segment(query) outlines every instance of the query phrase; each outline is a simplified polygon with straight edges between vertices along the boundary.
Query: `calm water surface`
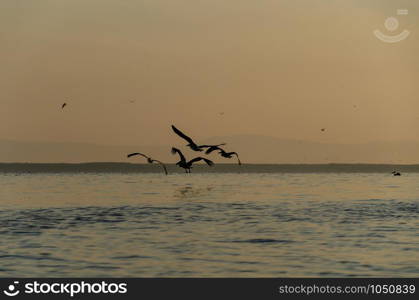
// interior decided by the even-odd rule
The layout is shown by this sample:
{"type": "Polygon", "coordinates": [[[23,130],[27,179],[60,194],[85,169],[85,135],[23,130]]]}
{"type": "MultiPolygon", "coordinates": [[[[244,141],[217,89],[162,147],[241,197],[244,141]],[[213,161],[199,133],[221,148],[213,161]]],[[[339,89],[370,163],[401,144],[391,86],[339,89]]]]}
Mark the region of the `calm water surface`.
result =
{"type": "Polygon", "coordinates": [[[159,174],[62,174],[0,174],[0,228],[2,240],[0,244],[0,276],[33,277],[85,277],[89,276],[106,277],[168,277],[172,276],[187,277],[294,277],[298,276],[311,277],[352,276],[419,277],[419,173],[409,173],[397,178],[384,173],[342,174],[329,173],[315,174],[258,173],[246,174],[177,174],[166,176],[159,174]]]}

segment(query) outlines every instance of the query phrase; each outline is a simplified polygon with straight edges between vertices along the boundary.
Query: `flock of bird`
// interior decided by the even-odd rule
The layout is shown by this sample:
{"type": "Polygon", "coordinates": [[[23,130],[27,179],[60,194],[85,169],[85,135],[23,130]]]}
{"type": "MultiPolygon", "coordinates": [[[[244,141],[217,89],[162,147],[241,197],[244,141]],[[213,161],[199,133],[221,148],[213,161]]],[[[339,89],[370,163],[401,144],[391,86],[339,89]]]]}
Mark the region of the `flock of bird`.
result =
{"type": "MultiPolygon", "coordinates": [[[[182,138],[188,142],[187,146],[191,149],[198,152],[202,152],[206,148],[205,154],[209,154],[214,151],[218,151],[218,154],[225,158],[232,158],[233,156],[237,156],[238,164],[241,165],[241,162],[237,153],[238,152],[227,152],[219,146],[227,145],[224,143],[213,145],[197,145],[190,137],[186,135],[172,124],[172,129],[178,136],[182,138]]],[[[173,155],[178,154],[180,159],[176,164],[178,166],[184,169],[186,173],[191,173],[192,165],[196,162],[200,161],[204,161],[209,167],[214,165],[213,161],[200,156],[187,161],[184,155],[178,148],[172,147],[171,152],[173,155]]],[[[136,152],[127,155],[128,158],[135,156],[141,156],[147,159],[147,162],[151,164],[155,162],[161,165],[166,175],[168,175],[167,169],[166,165],[162,162],[158,160],[152,158],[142,153],[136,152]]],[[[401,176],[401,173],[393,170],[392,175],[395,176],[401,176]]],[[[62,103],[61,109],[67,106],[67,103],[62,103]]],[[[321,131],[324,132],[327,128],[321,128],[321,131]]],[[[134,103],[136,101],[131,99],[130,103],[134,103]]],[[[222,111],[221,115],[225,114],[222,111]]],[[[355,104],[353,108],[356,108],[355,104]]]]}
{"type": "MultiPolygon", "coordinates": [[[[241,162],[237,153],[238,152],[227,152],[219,146],[225,146],[225,143],[214,145],[199,145],[194,142],[190,137],[186,135],[173,125],[172,126],[172,130],[179,136],[188,142],[187,146],[193,150],[198,152],[202,152],[206,148],[205,154],[209,154],[214,151],[218,151],[221,156],[225,158],[231,158],[236,155],[238,162],[241,166],[241,162]]],[[[214,165],[213,161],[203,157],[199,156],[187,161],[184,155],[178,148],[172,147],[171,152],[173,155],[178,154],[180,159],[176,164],[178,166],[184,169],[186,173],[191,173],[191,169],[193,164],[200,161],[204,161],[209,167],[214,165]]],[[[134,156],[141,156],[147,159],[147,162],[151,164],[153,163],[157,163],[161,165],[166,175],[168,175],[167,167],[164,163],[159,160],[154,159],[147,155],[139,152],[135,152],[127,155],[127,159],[134,156]]],[[[67,103],[63,103],[60,108],[63,109],[67,106],[67,103]]],[[[130,103],[134,103],[136,101],[131,99],[130,103]]]]}
{"type": "MultiPolygon", "coordinates": [[[[188,142],[187,146],[194,151],[201,152],[206,149],[205,154],[209,154],[215,151],[218,151],[218,154],[225,158],[231,158],[236,155],[238,162],[241,166],[241,162],[237,153],[238,152],[228,152],[219,147],[225,145],[225,143],[214,145],[199,145],[194,142],[193,139],[186,135],[172,124],[172,129],[178,136],[182,138],[188,142]]],[[[193,164],[200,161],[204,161],[209,167],[214,165],[213,161],[210,160],[201,156],[196,157],[188,161],[185,157],[183,153],[178,148],[172,147],[171,152],[174,155],[178,154],[180,160],[175,164],[184,169],[186,173],[191,173],[191,169],[193,164]]],[[[138,152],[134,152],[127,155],[128,158],[135,156],[141,156],[147,159],[147,163],[153,163],[155,162],[161,165],[166,175],[168,175],[167,168],[165,164],[158,160],[152,158],[142,153],[138,152]]]]}

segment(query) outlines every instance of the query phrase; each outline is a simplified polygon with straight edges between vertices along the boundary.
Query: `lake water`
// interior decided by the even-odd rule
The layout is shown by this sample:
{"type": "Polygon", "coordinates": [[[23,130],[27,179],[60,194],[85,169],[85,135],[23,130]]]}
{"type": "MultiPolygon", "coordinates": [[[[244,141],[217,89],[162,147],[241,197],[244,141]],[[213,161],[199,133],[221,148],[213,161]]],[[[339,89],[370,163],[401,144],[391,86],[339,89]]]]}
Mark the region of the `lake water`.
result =
{"type": "Polygon", "coordinates": [[[398,178],[386,173],[263,173],[201,173],[164,175],[155,173],[17,173],[0,173],[0,228],[2,240],[0,244],[0,277],[249,277],[346,277],[350,276],[419,277],[419,173],[405,173],[398,178]]]}

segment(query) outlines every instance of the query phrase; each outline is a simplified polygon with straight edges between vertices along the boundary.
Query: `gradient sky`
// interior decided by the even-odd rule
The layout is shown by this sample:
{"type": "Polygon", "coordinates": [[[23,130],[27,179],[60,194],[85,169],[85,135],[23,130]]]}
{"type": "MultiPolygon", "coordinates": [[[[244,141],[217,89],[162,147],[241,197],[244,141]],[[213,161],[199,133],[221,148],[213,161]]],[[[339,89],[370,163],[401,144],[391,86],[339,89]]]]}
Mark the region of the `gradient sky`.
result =
{"type": "Polygon", "coordinates": [[[419,1],[412,0],[134,0],[1,0],[0,8],[0,140],[86,142],[111,145],[138,144],[168,144],[178,140],[169,129],[172,122],[196,138],[242,134],[253,134],[292,139],[339,143],[360,143],[372,141],[419,141],[419,1]],[[389,44],[378,40],[372,33],[375,28],[389,34],[396,34],[403,29],[411,30],[409,38],[399,43],[389,44]],[[409,16],[397,16],[401,29],[391,33],[384,28],[385,18],[396,15],[397,8],[409,8],[409,16]],[[60,105],[66,101],[69,105],[61,112],[60,105]],[[320,131],[324,126],[328,129],[324,135],[320,131]]]}

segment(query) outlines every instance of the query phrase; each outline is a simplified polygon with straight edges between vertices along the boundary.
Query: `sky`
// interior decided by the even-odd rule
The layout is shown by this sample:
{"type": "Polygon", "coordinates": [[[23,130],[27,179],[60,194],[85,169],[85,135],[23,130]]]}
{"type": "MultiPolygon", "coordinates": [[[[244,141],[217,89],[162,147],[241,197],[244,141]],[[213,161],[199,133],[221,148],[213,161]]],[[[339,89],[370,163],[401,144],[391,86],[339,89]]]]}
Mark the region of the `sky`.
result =
{"type": "Polygon", "coordinates": [[[196,138],[202,139],[216,136],[259,135],[316,142],[357,144],[375,141],[419,141],[419,1],[412,0],[170,0],[1,0],[0,8],[0,140],[63,142],[85,142],[107,145],[164,145],[178,141],[169,128],[174,124],[196,138]],[[396,35],[406,29],[410,31],[410,37],[397,43],[384,43],[372,33],[377,29],[388,35],[396,35]],[[399,20],[399,28],[392,32],[385,29],[384,22],[391,15],[399,20]],[[408,15],[396,15],[399,8],[409,9],[408,15]],[[61,104],[65,102],[69,105],[61,111],[61,104]]]}

